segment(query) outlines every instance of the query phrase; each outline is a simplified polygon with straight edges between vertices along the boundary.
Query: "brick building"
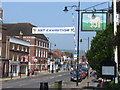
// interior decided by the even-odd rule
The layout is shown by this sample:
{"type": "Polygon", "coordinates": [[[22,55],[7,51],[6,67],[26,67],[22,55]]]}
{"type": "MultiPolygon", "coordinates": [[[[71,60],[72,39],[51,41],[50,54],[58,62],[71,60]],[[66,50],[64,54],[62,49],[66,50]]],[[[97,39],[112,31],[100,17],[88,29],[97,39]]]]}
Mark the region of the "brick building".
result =
{"type": "Polygon", "coordinates": [[[6,28],[1,25],[0,26],[0,77],[7,77],[8,75],[8,66],[9,64],[8,59],[5,58],[6,52],[6,28]]]}
{"type": "Polygon", "coordinates": [[[13,76],[19,76],[20,74],[21,71],[21,74],[26,74],[27,76],[28,64],[29,50],[30,43],[28,41],[22,40],[22,39],[9,36],[7,36],[6,41],[6,58],[9,59],[9,77],[11,74],[11,72],[13,76]]]}
{"type": "Polygon", "coordinates": [[[49,44],[48,40],[43,34],[37,35],[33,35],[32,32],[32,27],[37,27],[29,23],[16,23],[14,24],[3,24],[7,27],[8,31],[8,36],[10,36],[21,37],[19,36],[20,32],[22,35],[22,39],[29,41],[30,43],[29,59],[29,69],[32,70],[36,70],[40,71],[43,70],[47,70],[47,65],[48,67],[47,63],[48,59],[48,50],[49,44]]]}
{"type": "Polygon", "coordinates": [[[7,77],[8,75],[8,66],[9,62],[8,61],[5,57],[6,53],[6,33],[7,35],[6,29],[3,25],[2,27],[2,13],[3,11],[1,7],[0,10],[0,77],[7,77]]]}

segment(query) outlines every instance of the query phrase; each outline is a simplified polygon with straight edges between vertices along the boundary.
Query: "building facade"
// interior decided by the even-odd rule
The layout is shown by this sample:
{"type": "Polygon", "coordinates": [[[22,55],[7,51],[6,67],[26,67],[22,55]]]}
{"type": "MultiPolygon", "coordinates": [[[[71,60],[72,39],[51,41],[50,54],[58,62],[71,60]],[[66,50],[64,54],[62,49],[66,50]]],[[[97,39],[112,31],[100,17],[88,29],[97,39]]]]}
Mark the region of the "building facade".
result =
{"type": "Polygon", "coordinates": [[[8,75],[8,70],[9,72],[8,68],[9,64],[8,59],[5,58],[6,52],[6,35],[7,33],[6,28],[1,25],[0,26],[0,77],[7,77],[8,75]]]}
{"type": "Polygon", "coordinates": [[[30,42],[29,58],[29,67],[30,71],[36,71],[47,70],[48,66],[47,62],[48,60],[48,48],[49,44],[48,40],[43,34],[35,35],[32,34],[32,27],[37,27],[29,23],[15,23],[13,24],[3,24],[7,27],[8,31],[8,36],[13,36],[19,38],[21,38],[25,40],[30,42]],[[21,37],[20,35],[21,33],[21,37]]]}
{"type": "Polygon", "coordinates": [[[6,43],[6,58],[9,59],[9,75],[10,77],[12,73],[13,76],[19,76],[21,74],[26,74],[26,76],[28,72],[27,72],[29,68],[28,69],[28,65],[29,59],[28,61],[29,55],[29,49],[30,43],[27,41],[17,38],[9,36],[7,36],[6,43]]]}
{"type": "Polygon", "coordinates": [[[7,33],[6,29],[2,24],[2,13],[3,11],[1,7],[0,9],[0,77],[7,77],[8,75],[8,67],[9,63],[7,59],[5,58],[6,52],[6,37],[7,33]]]}

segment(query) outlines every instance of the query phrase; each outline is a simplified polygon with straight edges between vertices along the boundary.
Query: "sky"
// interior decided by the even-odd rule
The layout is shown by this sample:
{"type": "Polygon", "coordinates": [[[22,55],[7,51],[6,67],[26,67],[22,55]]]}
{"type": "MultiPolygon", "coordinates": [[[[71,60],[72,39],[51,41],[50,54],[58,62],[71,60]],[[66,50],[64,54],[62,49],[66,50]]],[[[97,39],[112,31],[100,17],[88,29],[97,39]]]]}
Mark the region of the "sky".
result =
{"type": "MultiPolygon", "coordinates": [[[[3,23],[30,23],[39,27],[72,27],[73,25],[73,18],[74,16],[74,25],[76,29],[76,30],[75,36],[77,42],[77,26],[78,19],[77,18],[77,12],[74,10],[77,8],[68,8],[69,10],[69,12],[65,13],[63,10],[65,6],[70,6],[77,5],[77,2],[2,2],[3,14],[3,23]],[[72,14],[73,12],[73,15],[72,14]]],[[[54,44],[52,44],[52,49],[62,49],[75,50],[74,36],[73,34],[69,35],[65,34],[64,35],[56,34],[46,34],[45,36],[49,38],[50,42],[54,44]],[[56,46],[53,45],[56,44],[56,46]]],[[[96,35],[96,32],[94,31],[90,32],[86,31],[80,31],[80,39],[84,39],[82,41],[82,43],[80,43],[80,50],[88,50],[88,38],[89,36],[90,40],[96,35]]],[[[95,5],[102,2],[81,2],[80,9],[84,9],[91,6],[95,5]]],[[[108,3],[101,5],[97,7],[96,8],[96,9],[100,8],[100,9],[108,7],[108,3]]],[[[76,41],[76,45],[77,43],[76,41]]]]}

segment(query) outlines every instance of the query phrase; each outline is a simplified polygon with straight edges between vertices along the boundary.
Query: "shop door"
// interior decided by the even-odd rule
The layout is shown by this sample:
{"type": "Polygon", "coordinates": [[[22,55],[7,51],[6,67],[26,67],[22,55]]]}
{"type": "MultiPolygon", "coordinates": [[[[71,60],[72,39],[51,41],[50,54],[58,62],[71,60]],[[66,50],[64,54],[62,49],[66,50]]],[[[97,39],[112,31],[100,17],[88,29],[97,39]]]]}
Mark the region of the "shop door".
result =
{"type": "Polygon", "coordinates": [[[26,67],[27,66],[23,65],[21,67],[21,74],[26,74],[26,67]]]}

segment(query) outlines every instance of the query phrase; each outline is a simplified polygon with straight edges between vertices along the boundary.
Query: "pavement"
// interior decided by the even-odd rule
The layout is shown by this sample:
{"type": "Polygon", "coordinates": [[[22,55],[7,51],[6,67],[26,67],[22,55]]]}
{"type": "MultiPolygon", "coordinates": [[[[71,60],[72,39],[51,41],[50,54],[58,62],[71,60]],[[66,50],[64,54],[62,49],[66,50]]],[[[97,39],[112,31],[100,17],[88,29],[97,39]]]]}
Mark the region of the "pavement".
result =
{"type": "MultiPolygon", "coordinates": [[[[36,74],[38,75],[34,75],[26,76],[28,75],[21,74],[21,79],[20,76],[13,76],[11,80],[11,77],[4,78],[0,78],[0,81],[4,81],[15,80],[22,79],[35,77],[43,75],[53,74],[53,73],[46,71],[42,71],[38,73],[36,74]]],[[[64,71],[60,71],[58,72],[53,72],[55,73],[66,72],[64,71]]]]}
{"type": "Polygon", "coordinates": [[[82,88],[80,89],[90,87],[96,88],[98,84],[98,82],[94,82],[95,79],[95,81],[97,80],[93,77],[91,77],[87,78],[87,77],[83,80],[81,81],[83,82],[80,82],[79,81],[78,86],[76,86],[76,82],[71,82],[68,84],[67,82],[63,82],[62,88],[82,88]]]}

